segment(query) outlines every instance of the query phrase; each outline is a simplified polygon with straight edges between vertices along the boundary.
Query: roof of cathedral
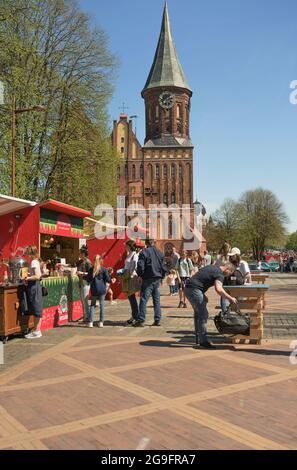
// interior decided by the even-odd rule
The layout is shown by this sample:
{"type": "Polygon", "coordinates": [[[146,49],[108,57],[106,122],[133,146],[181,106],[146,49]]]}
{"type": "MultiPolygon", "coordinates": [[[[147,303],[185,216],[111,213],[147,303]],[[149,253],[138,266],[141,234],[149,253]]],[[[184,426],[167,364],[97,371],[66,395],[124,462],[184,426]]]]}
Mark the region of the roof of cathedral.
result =
{"type": "Polygon", "coordinates": [[[174,86],[186,89],[191,91],[178,57],[171,30],[167,4],[167,1],[165,4],[161,29],[159,40],[153,63],[147,81],[143,90],[144,91],[152,88],[166,86],[174,86]]]}
{"type": "Polygon", "coordinates": [[[183,138],[175,137],[171,135],[162,135],[162,136],[154,139],[150,139],[145,143],[144,148],[168,147],[176,148],[181,147],[189,148],[193,147],[193,144],[190,138],[183,138]]]}

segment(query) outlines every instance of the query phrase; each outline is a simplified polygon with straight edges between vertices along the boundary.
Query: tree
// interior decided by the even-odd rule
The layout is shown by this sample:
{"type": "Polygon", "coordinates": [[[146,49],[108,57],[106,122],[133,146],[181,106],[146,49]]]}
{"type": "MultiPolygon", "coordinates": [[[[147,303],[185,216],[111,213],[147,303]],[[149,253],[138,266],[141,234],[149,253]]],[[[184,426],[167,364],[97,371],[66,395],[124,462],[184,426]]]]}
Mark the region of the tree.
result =
{"type": "Polygon", "coordinates": [[[242,220],[241,225],[241,229],[245,234],[250,244],[255,259],[261,259],[266,246],[276,246],[282,243],[286,234],[285,225],[288,221],[288,218],[281,203],[272,191],[260,188],[248,191],[240,197],[239,206],[242,220]]]}
{"type": "Polygon", "coordinates": [[[289,235],[289,236],[286,243],[286,249],[291,250],[297,251],[297,231],[293,233],[289,235]]]}
{"type": "Polygon", "coordinates": [[[207,240],[208,248],[212,251],[218,251],[225,241],[234,246],[240,246],[242,250],[248,249],[248,244],[245,236],[241,229],[242,227],[242,218],[241,209],[237,202],[231,199],[226,199],[220,208],[212,214],[206,227],[204,236],[207,240]]]}
{"type": "Polygon", "coordinates": [[[272,247],[281,245],[284,241],[286,233],[285,228],[288,218],[283,208],[282,204],[271,191],[258,188],[258,189],[244,192],[238,201],[227,199],[220,208],[212,216],[212,224],[208,223],[204,235],[210,250],[217,251],[222,245],[226,241],[233,246],[238,246],[241,250],[246,252],[252,250],[255,259],[261,259],[264,249],[268,246],[272,247]]]}
{"type": "MultiPolygon", "coordinates": [[[[89,17],[80,10],[76,2],[69,0],[2,0],[0,12],[0,78],[6,85],[6,98],[8,102],[15,94],[18,107],[29,107],[39,104],[46,105],[45,113],[25,113],[17,116],[17,145],[16,192],[17,196],[35,200],[55,197],[65,202],[74,203],[92,209],[97,200],[102,197],[114,200],[116,193],[116,177],[119,160],[112,149],[107,122],[107,105],[112,93],[112,83],[116,66],[116,61],[109,51],[107,37],[102,29],[91,27],[89,17]]],[[[10,115],[2,110],[0,120],[0,157],[6,164],[0,176],[1,188],[9,193],[10,175],[10,115]]]]}

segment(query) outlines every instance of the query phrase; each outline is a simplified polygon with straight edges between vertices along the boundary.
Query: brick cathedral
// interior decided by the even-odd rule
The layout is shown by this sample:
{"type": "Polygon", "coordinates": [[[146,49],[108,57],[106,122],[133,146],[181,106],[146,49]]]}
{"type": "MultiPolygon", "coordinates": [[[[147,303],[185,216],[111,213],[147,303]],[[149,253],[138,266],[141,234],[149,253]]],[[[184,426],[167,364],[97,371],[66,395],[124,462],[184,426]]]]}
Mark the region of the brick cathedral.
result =
{"type": "MultiPolygon", "coordinates": [[[[166,207],[176,203],[179,207],[185,204],[191,205],[192,219],[194,215],[193,194],[193,145],[190,138],[190,109],[192,93],[178,57],[171,30],[167,2],[164,9],[160,35],[153,63],[144,88],[141,93],[145,106],[146,135],[144,145],[140,144],[133,130],[132,121],[125,113],[121,114],[118,121],[114,121],[112,137],[114,146],[118,151],[123,161],[119,181],[119,195],[125,196],[126,207],[133,204],[140,204],[146,208],[151,204],[162,204],[166,207]]],[[[172,227],[169,227],[166,239],[162,236],[162,225],[159,221],[157,240],[160,248],[168,252],[173,243],[179,250],[183,245],[182,235],[178,231],[172,234],[172,227]]]]}

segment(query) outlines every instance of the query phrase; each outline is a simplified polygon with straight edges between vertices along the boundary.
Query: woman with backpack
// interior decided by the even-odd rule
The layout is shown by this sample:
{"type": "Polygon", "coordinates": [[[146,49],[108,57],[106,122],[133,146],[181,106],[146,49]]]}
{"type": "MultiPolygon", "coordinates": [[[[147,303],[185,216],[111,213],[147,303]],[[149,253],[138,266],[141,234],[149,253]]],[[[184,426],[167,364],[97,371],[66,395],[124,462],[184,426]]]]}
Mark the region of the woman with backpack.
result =
{"type": "Polygon", "coordinates": [[[185,299],[186,299],[185,294],[185,286],[188,279],[190,279],[193,274],[193,266],[192,262],[190,258],[188,258],[188,253],[186,250],[182,250],[181,255],[176,264],[175,268],[177,271],[179,279],[179,291],[180,301],[178,307],[179,308],[187,308],[186,302],[185,299]]]}
{"type": "Polygon", "coordinates": [[[87,282],[90,284],[91,298],[91,305],[89,314],[89,318],[88,327],[91,328],[93,327],[94,316],[96,304],[96,301],[99,300],[100,310],[100,320],[98,325],[101,329],[104,325],[104,302],[106,294],[106,284],[111,282],[111,280],[107,270],[102,263],[102,258],[99,254],[94,257],[94,266],[90,269],[86,278],[87,282]]]}

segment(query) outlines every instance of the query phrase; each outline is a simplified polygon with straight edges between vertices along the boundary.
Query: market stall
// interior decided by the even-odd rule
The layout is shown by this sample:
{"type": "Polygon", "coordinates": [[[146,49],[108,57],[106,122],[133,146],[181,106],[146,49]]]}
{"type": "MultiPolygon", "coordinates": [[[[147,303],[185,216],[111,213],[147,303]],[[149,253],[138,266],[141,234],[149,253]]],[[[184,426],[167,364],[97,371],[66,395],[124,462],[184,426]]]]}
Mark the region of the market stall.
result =
{"type": "Polygon", "coordinates": [[[19,263],[24,257],[25,248],[29,245],[35,245],[38,249],[41,258],[44,262],[44,277],[42,283],[48,290],[48,296],[44,298],[43,309],[42,330],[64,324],[69,321],[79,319],[82,315],[82,308],[75,265],[79,255],[79,248],[84,239],[84,218],[91,215],[90,212],[66,204],[51,200],[38,204],[32,202],[6,196],[0,194],[0,336],[5,337],[10,334],[21,332],[24,327],[24,319],[21,314],[19,299],[20,295],[22,270],[26,268],[19,263]]]}

